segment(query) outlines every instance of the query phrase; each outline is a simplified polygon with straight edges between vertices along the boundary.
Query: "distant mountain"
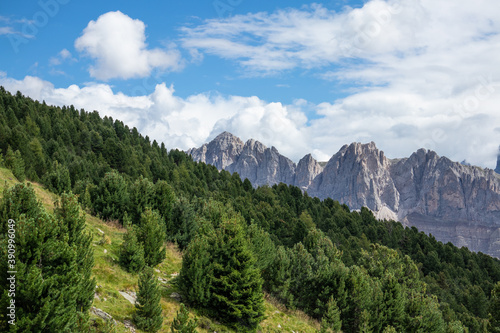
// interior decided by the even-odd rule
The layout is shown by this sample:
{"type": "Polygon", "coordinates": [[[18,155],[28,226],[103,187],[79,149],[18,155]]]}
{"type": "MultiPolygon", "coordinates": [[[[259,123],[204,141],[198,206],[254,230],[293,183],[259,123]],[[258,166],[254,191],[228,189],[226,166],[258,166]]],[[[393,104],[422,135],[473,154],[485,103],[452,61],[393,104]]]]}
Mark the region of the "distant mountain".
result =
{"type": "MultiPolygon", "coordinates": [[[[232,134],[225,132],[200,148],[188,150],[194,160],[214,165],[218,168],[237,173],[243,178],[248,178],[254,186],[277,184],[281,182],[297,186],[307,191],[309,195],[324,199],[329,197],[347,205],[352,209],[359,209],[364,206],[370,208],[378,218],[397,220],[408,226],[414,226],[444,242],[451,242],[458,246],[465,246],[474,251],[480,251],[500,258],[500,177],[492,170],[466,165],[438,156],[435,152],[421,149],[414,153],[408,158],[390,160],[379,150],[373,142],[367,144],[355,143],[344,146],[322,167],[310,154],[301,159],[297,165],[279,153],[275,147],[268,148],[258,141],[250,140],[245,143],[232,134]]],[[[497,172],[500,167],[500,156],[497,172]]]]}
{"type": "Polygon", "coordinates": [[[186,152],[191,155],[195,161],[199,161],[216,166],[220,170],[224,169],[230,172],[236,172],[240,175],[242,179],[248,178],[254,186],[279,184],[281,182],[298,186],[305,190],[307,189],[312,181],[323,169],[318,163],[310,154],[305,156],[297,165],[292,161],[279,153],[275,147],[268,148],[258,141],[250,140],[244,143],[237,137],[225,131],[219,135],[209,143],[197,149],[191,149],[186,152]]]}

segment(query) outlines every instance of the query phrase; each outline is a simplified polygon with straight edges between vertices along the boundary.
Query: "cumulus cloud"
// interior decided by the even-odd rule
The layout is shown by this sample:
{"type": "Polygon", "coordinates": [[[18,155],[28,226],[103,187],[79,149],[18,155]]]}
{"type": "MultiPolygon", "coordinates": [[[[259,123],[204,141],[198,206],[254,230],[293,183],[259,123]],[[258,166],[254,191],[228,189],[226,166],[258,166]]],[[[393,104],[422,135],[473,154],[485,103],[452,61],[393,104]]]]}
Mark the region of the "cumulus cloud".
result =
{"type": "Polygon", "coordinates": [[[463,108],[463,112],[450,110],[448,115],[438,112],[447,101],[425,101],[417,94],[404,93],[400,91],[365,92],[331,103],[312,104],[300,99],[289,105],[263,101],[257,97],[227,96],[211,93],[196,94],[183,98],[176,96],[174,88],[163,83],[156,86],[152,94],[140,96],[130,96],[114,91],[108,84],[94,84],[82,87],[72,85],[66,88],[55,88],[51,83],[36,77],[27,76],[22,80],[15,80],[0,72],[0,84],[13,93],[19,90],[33,98],[57,105],[70,105],[90,111],[98,110],[102,116],[106,115],[123,121],[130,127],[137,127],[141,133],[166,144],[168,148],[186,149],[200,146],[223,131],[229,131],[245,140],[254,138],[269,146],[274,146],[283,154],[297,161],[307,153],[311,153],[320,161],[328,160],[342,145],[355,141],[364,142],[374,141],[390,157],[404,157],[421,147],[434,150],[456,161],[466,159],[473,164],[494,168],[496,160],[495,155],[498,149],[500,116],[496,110],[500,102],[500,84],[491,81],[491,86],[476,86],[462,92],[465,99],[455,99],[456,103],[476,99],[481,106],[481,111],[463,108]],[[313,109],[321,118],[307,121],[306,112],[313,109]],[[419,112],[422,107],[428,111],[419,112]]]}
{"type": "Polygon", "coordinates": [[[306,141],[300,130],[308,120],[301,112],[277,103],[268,103],[256,97],[224,96],[217,94],[204,93],[181,98],[175,95],[174,88],[163,83],[157,85],[153,93],[142,96],[128,96],[120,92],[115,93],[108,84],[94,84],[83,87],[72,85],[66,88],[55,88],[51,83],[36,77],[27,76],[22,80],[15,80],[3,74],[0,78],[0,84],[13,93],[19,90],[36,100],[45,100],[47,104],[60,105],[73,105],[77,108],[84,108],[89,111],[98,110],[102,116],[106,115],[123,121],[130,127],[136,127],[145,135],[164,143],[170,148],[187,149],[201,145],[224,130],[230,131],[244,139],[255,138],[268,145],[275,145],[284,153],[294,158],[308,149],[306,141]]]}
{"type": "Polygon", "coordinates": [[[96,21],[90,21],[80,37],[75,42],[75,49],[95,59],[95,64],[89,67],[89,72],[92,77],[102,80],[117,78],[125,79],[145,77],[149,75],[153,69],[158,68],[164,70],[177,70],[182,67],[181,53],[175,49],[148,49],[145,32],[146,25],[138,19],[133,19],[119,11],[102,14],[96,21]]]}
{"type": "MultiPolygon", "coordinates": [[[[453,3],[443,0],[411,0],[399,2],[372,0],[359,9],[346,8],[341,12],[330,11],[320,5],[262,13],[234,16],[230,18],[209,20],[198,26],[184,29],[182,43],[201,59],[205,52],[238,62],[245,70],[262,73],[302,68],[325,79],[347,84],[353,88],[344,99],[330,100],[326,95],[323,103],[314,104],[300,99],[288,105],[277,102],[264,101],[257,97],[227,96],[215,93],[202,93],[182,98],[176,95],[172,86],[160,83],[152,94],[133,97],[114,91],[106,84],[56,88],[50,83],[35,77],[16,80],[0,75],[0,83],[13,92],[20,90],[34,98],[58,105],[71,104],[120,119],[154,139],[165,142],[167,147],[186,149],[199,146],[226,129],[244,140],[254,138],[269,146],[274,145],[280,152],[296,161],[310,151],[320,160],[326,160],[344,144],[355,141],[366,142],[373,141],[390,157],[405,157],[422,147],[433,150],[456,161],[466,159],[473,164],[494,168],[500,139],[500,112],[500,68],[497,64],[500,50],[500,7],[492,0],[453,3]]],[[[106,36],[95,36],[100,56],[95,68],[103,67],[101,73],[123,73],[120,65],[114,63],[105,68],[107,61],[118,63],[122,54],[109,56],[106,52],[114,53],[113,48],[99,47],[106,36]]],[[[144,43],[144,25],[120,13],[108,13],[125,19],[132,27],[141,25],[142,46],[133,48],[141,55],[149,52],[144,43]]],[[[91,36],[102,16],[84,31],[84,36],[91,36]]]]}
{"type": "Polygon", "coordinates": [[[473,163],[493,167],[500,137],[495,129],[500,122],[498,113],[500,70],[496,58],[500,51],[500,10],[495,0],[484,0],[477,2],[454,2],[452,6],[445,0],[419,0],[399,1],[370,0],[360,8],[349,8],[336,12],[319,5],[282,9],[272,13],[262,12],[205,21],[198,26],[184,28],[183,45],[187,48],[229,59],[240,65],[244,72],[256,75],[303,69],[323,79],[334,81],[341,86],[349,85],[353,89],[345,91],[347,97],[334,101],[319,104],[315,110],[323,118],[312,120],[307,127],[309,146],[330,154],[328,143],[336,147],[351,141],[374,141],[392,157],[406,156],[420,147],[433,149],[456,160],[466,158],[473,163]]]}

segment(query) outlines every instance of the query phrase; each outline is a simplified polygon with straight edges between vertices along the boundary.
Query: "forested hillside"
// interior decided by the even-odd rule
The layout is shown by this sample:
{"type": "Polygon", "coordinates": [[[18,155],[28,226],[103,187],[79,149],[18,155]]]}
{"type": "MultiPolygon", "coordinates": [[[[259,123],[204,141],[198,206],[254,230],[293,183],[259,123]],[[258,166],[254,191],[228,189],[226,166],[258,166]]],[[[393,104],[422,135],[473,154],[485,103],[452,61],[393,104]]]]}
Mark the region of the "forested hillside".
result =
{"type": "MultiPolygon", "coordinates": [[[[137,271],[145,265],[154,266],[163,260],[161,245],[165,240],[177,243],[183,251],[183,262],[178,284],[184,298],[191,306],[239,331],[256,331],[263,316],[263,291],[268,292],[288,307],[300,309],[322,322],[322,331],[363,332],[500,332],[500,261],[483,254],[439,242],[413,228],[405,228],[395,221],[378,221],[367,208],[357,212],[331,199],[322,201],[302,193],[299,188],[282,184],[254,189],[249,181],[202,163],[196,163],[183,152],[171,150],[128,127],[120,121],[72,107],[52,107],[17,94],[13,96],[0,87],[0,163],[11,169],[16,178],[40,182],[54,193],[74,192],[85,209],[104,220],[117,221],[128,228],[129,252],[123,250],[123,265],[131,271],[137,271]],[[144,253],[138,258],[132,258],[141,248],[144,253]]],[[[6,239],[6,216],[2,215],[1,239],[6,239]]],[[[86,266],[84,254],[74,269],[86,266]]],[[[51,235],[55,242],[61,235],[54,231],[51,235]]],[[[79,309],[84,314],[88,306],[82,303],[79,309]]]]}

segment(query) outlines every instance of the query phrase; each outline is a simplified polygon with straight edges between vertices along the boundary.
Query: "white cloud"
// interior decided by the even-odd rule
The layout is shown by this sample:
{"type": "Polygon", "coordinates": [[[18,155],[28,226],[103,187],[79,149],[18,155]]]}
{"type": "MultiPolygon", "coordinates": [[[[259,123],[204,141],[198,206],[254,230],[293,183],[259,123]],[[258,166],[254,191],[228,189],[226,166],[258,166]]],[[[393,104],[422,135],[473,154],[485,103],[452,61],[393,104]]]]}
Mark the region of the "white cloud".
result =
{"type": "Polygon", "coordinates": [[[500,9],[495,0],[484,0],[476,2],[455,2],[451,8],[448,0],[412,0],[404,1],[386,0],[370,0],[362,8],[354,9],[347,7],[341,12],[331,11],[317,4],[297,9],[292,8],[279,10],[273,13],[264,12],[252,14],[234,16],[226,19],[211,19],[196,27],[184,27],[183,47],[197,50],[235,60],[247,70],[261,72],[277,71],[299,67],[304,68],[324,67],[334,64],[343,64],[345,59],[357,58],[376,63],[387,56],[391,56],[396,60],[419,54],[429,54],[439,50],[447,50],[452,53],[451,48],[488,40],[491,35],[499,33],[500,23],[497,19],[500,14],[500,9]]]}
{"type": "Polygon", "coordinates": [[[183,29],[183,46],[235,61],[247,73],[257,75],[297,69],[306,69],[320,77],[353,87],[346,98],[317,105],[317,111],[323,118],[311,121],[308,127],[308,145],[330,155],[344,143],[355,141],[374,141],[392,157],[406,156],[423,145],[456,160],[467,158],[470,162],[494,168],[495,156],[500,140],[498,106],[500,102],[500,69],[497,58],[500,51],[500,8],[495,0],[484,0],[473,2],[438,0],[421,0],[393,1],[371,0],[358,10],[347,7],[341,12],[331,11],[319,5],[279,10],[273,13],[258,13],[208,20],[198,26],[183,29]]]}
{"type": "MultiPolygon", "coordinates": [[[[199,146],[225,129],[244,139],[254,138],[269,146],[274,145],[280,152],[296,161],[311,151],[318,159],[324,160],[333,154],[345,143],[374,141],[390,157],[405,157],[421,147],[431,149],[456,161],[466,159],[473,164],[494,168],[500,139],[500,68],[497,64],[500,51],[500,8],[495,1],[455,2],[440,0],[410,0],[396,3],[373,0],[358,9],[347,8],[337,14],[318,5],[297,9],[282,10],[272,14],[260,13],[207,21],[201,26],[184,30],[183,45],[191,50],[201,61],[203,53],[210,53],[238,62],[247,70],[266,73],[296,68],[320,68],[323,79],[349,83],[353,88],[349,96],[332,102],[326,95],[323,103],[315,104],[299,99],[291,105],[265,102],[257,97],[227,96],[203,93],[183,98],[176,96],[173,87],[160,83],[151,95],[133,97],[115,92],[107,84],[95,84],[83,87],[54,88],[52,84],[35,77],[27,77],[20,81],[0,76],[0,83],[11,91],[20,90],[34,98],[58,105],[71,104],[120,119],[154,139],[165,142],[167,147],[184,149],[199,146]],[[306,114],[316,113],[316,119],[307,119],[306,114]]],[[[102,48],[103,62],[97,61],[96,68],[122,55],[103,56],[113,48],[102,48]]],[[[122,14],[111,13],[125,18],[133,26],[143,24],[122,14]]],[[[85,30],[92,31],[102,17],[85,30]]],[[[140,54],[150,52],[144,47],[138,47],[140,54]]],[[[110,65],[107,71],[121,72],[110,65]]],[[[107,38],[100,36],[97,45],[107,38]]]]}
{"type": "Polygon", "coordinates": [[[51,83],[29,75],[22,80],[17,80],[7,77],[4,72],[0,77],[0,84],[13,93],[19,90],[36,100],[45,100],[47,104],[62,105],[73,105],[77,108],[84,108],[89,111],[98,110],[102,116],[106,115],[121,120],[130,127],[136,127],[145,135],[164,143],[170,148],[186,149],[201,145],[224,130],[228,130],[245,139],[255,138],[269,145],[275,145],[285,154],[295,157],[298,152],[297,148],[301,147],[300,153],[308,147],[299,128],[303,127],[307,119],[304,115],[297,111],[292,111],[279,103],[267,103],[256,97],[223,96],[216,94],[202,94],[192,95],[184,99],[174,95],[174,87],[158,84],[151,95],[133,97],[113,92],[108,84],[94,84],[83,87],[72,85],[67,88],[55,88],[51,83]],[[295,142],[304,142],[301,145],[295,142]]]}
{"type": "Polygon", "coordinates": [[[51,57],[49,60],[49,64],[53,66],[56,66],[61,64],[66,61],[74,62],[77,61],[72,55],[71,52],[66,49],[62,49],[57,55],[58,56],[51,57]]]}
{"type": "MultiPolygon", "coordinates": [[[[212,19],[199,26],[192,28],[184,28],[183,46],[237,61],[246,69],[264,73],[291,69],[296,67],[311,68],[325,66],[351,56],[353,52],[369,53],[367,52],[380,53],[403,49],[408,43],[403,31],[394,29],[397,20],[404,21],[399,16],[403,10],[414,15],[413,8],[403,9],[401,5],[389,3],[379,0],[372,0],[361,9],[353,10],[349,8],[339,14],[316,4],[300,9],[288,9],[269,14],[264,12],[255,14],[239,15],[226,19],[212,19]],[[386,30],[393,29],[391,33],[380,34],[381,27],[386,30]],[[354,46],[363,47],[367,50],[353,50],[354,46]]],[[[415,18],[403,22],[407,26],[411,25],[415,18]]]]}
{"type": "Polygon", "coordinates": [[[124,79],[145,77],[149,75],[153,69],[158,68],[164,70],[178,70],[183,66],[179,51],[175,49],[148,49],[146,42],[145,25],[142,21],[133,19],[119,11],[102,14],[96,21],[90,21],[88,25],[83,31],[82,36],[75,41],[75,48],[79,51],[85,53],[96,61],[95,65],[89,67],[89,72],[91,76],[101,80],[116,78],[124,79]]]}
{"type": "Polygon", "coordinates": [[[22,80],[15,80],[0,72],[0,84],[13,93],[19,90],[35,99],[44,100],[49,104],[70,105],[90,111],[98,110],[102,116],[106,115],[123,121],[130,127],[137,127],[141,133],[166,144],[170,148],[186,149],[200,146],[224,130],[229,131],[245,140],[252,138],[259,140],[268,146],[274,145],[281,153],[297,162],[301,157],[310,152],[320,160],[326,160],[343,145],[355,141],[367,142],[374,141],[391,158],[408,156],[422,146],[457,161],[466,159],[473,164],[494,168],[500,139],[498,106],[500,102],[500,84],[485,85],[475,97],[481,83],[462,92],[463,100],[454,98],[453,102],[459,103],[473,97],[480,103],[480,112],[472,109],[457,112],[451,109],[445,114],[439,112],[443,105],[448,105],[450,101],[431,100],[426,102],[420,95],[394,90],[356,94],[334,103],[312,104],[300,99],[290,105],[265,102],[257,97],[225,96],[203,93],[183,98],[176,96],[173,87],[162,84],[157,85],[153,94],[133,97],[114,92],[108,84],[94,84],[83,87],[72,85],[67,88],[56,88],[50,83],[29,75],[22,80]],[[308,122],[304,110],[312,110],[323,117],[308,122]]]}

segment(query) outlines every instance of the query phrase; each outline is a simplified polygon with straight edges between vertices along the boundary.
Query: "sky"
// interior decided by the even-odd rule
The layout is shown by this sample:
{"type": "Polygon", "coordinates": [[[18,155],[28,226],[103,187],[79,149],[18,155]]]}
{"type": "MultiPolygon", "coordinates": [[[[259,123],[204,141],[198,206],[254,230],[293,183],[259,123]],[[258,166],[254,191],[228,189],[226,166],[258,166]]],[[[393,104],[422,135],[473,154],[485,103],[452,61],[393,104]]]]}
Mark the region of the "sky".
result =
{"type": "Polygon", "coordinates": [[[442,0],[299,1],[219,0],[195,1],[40,0],[36,1],[4,1],[0,3],[0,84],[13,93],[20,91],[27,96],[54,105],[71,105],[118,119],[172,149],[198,147],[226,130],[245,140],[253,138],[273,147],[296,162],[308,152],[320,161],[326,161],[345,144],[372,141],[391,158],[407,157],[420,148],[430,149],[455,161],[465,161],[483,167],[494,168],[500,140],[500,8],[496,0],[458,1],[442,0]]]}

